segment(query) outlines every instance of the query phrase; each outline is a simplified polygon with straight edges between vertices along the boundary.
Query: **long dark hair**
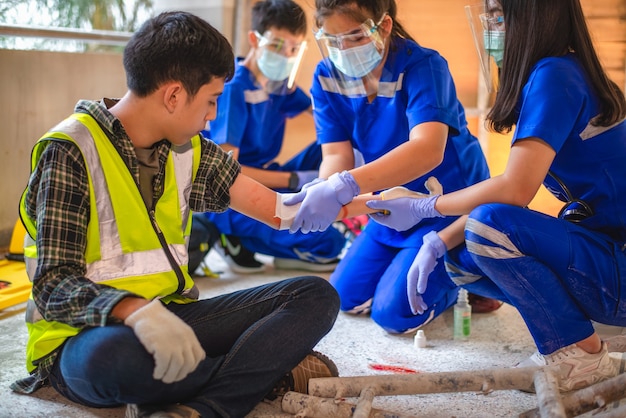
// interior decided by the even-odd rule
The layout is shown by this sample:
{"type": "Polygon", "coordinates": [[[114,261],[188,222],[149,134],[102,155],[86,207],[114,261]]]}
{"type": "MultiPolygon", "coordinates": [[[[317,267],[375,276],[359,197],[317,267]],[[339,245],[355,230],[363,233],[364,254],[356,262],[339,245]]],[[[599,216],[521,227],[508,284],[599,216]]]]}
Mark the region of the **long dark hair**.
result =
{"type": "Polygon", "coordinates": [[[591,123],[597,126],[609,126],[626,117],[626,103],[624,95],[617,85],[608,78],[601,65],[592,43],[579,0],[498,0],[502,7],[506,31],[504,56],[500,77],[500,87],[493,107],[487,117],[491,129],[499,133],[508,132],[517,121],[516,106],[523,88],[529,76],[531,69],[540,59],[552,56],[562,56],[571,51],[575,52],[600,102],[600,113],[591,123]]]}
{"type": "Polygon", "coordinates": [[[315,18],[316,26],[321,27],[325,19],[331,15],[337,13],[347,15],[351,17],[356,21],[364,21],[369,18],[376,20],[382,18],[385,13],[389,15],[394,22],[391,34],[391,38],[403,38],[415,41],[412,37],[397,20],[397,6],[395,0],[315,0],[316,11],[315,18]],[[366,16],[360,12],[365,11],[369,12],[372,16],[366,16]],[[355,4],[356,8],[352,7],[355,4]]]}

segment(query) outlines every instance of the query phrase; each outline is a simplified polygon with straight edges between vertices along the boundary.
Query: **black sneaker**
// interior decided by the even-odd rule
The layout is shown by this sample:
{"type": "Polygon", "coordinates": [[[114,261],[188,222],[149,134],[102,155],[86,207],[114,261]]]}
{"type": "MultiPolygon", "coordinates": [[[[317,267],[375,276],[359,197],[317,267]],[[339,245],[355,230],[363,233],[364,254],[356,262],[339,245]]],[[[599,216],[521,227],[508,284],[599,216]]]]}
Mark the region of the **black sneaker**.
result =
{"type": "Polygon", "coordinates": [[[311,351],[301,362],[282,378],[278,381],[273,390],[265,397],[273,401],[276,397],[281,396],[290,391],[300,392],[298,393],[308,394],[308,383],[310,378],[315,378],[338,377],[339,373],[337,367],[333,361],[323,354],[316,351],[311,351]]]}
{"type": "Polygon", "coordinates": [[[233,272],[241,274],[250,274],[265,272],[265,265],[254,258],[255,253],[248,250],[243,246],[238,238],[230,235],[221,234],[219,241],[215,243],[214,247],[220,254],[233,272]]]}

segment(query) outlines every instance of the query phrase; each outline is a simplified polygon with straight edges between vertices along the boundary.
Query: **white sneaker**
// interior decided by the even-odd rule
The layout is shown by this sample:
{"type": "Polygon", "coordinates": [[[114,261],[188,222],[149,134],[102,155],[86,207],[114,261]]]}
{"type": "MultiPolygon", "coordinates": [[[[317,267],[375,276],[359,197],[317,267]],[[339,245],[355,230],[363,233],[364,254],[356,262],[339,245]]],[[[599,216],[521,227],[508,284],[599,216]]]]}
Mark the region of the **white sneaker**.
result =
{"type": "Polygon", "coordinates": [[[559,366],[560,371],[559,382],[559,391],[565,392],[586,387],[599,382],[616,376],[618,373],[616,366],[609,356],[606,342],[603,342],[601,350],[597,353],[593,354],[588,353],[575,344],[561,348],[553,353],[548,355],[543,355],[538,352],[536,352],[527,359],[519,363],[516,367],[559,366]]]}

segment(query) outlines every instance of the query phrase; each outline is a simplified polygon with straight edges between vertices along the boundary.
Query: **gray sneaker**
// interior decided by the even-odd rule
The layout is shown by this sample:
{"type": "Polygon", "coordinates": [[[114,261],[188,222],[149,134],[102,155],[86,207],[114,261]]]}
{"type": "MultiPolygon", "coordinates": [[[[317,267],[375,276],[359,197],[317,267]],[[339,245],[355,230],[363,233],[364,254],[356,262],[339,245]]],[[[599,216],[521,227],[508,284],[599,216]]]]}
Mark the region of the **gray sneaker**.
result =
{"type": "Polygon", "coordinates": [[[527,359],[519,363],[516,367],[559,366],[560,371],[559,382],[559,391],[566,392],[583,388],[608,379],[618,375],[617,367],[609,355],[606,342],[603,342],[600,352],[593,354],[588,353],[580,348],[575,344],[562,348],[549,355],[543,355],[538,352],[536,352],[527,359]]]}

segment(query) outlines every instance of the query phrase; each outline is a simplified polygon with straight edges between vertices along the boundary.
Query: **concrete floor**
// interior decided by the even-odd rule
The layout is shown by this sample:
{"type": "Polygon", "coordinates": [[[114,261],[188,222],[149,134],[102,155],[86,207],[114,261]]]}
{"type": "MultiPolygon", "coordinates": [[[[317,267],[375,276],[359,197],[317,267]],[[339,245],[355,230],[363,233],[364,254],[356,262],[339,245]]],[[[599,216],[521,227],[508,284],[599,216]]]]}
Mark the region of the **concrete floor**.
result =
{"type": "MultiPolygon", "coordinates": [[[[536,349],[523,322],[515,309],[506,305],[493,313],[473,315],[471,337],[468,341],[457,341],[452,338],[452,310],[447,311],[423,328],[428,341],[427,347],[419,349],[413,346],[413,335],[389,335],[376,325],[367,317],[357,317],[340,313],[333,330],[315,348],[336,361],[341,376],[356,376],[388,374],[398,369],[406,368],[419,372],[465,371],[510,367],[529,355],[536,349]]],[[[8,384],[26,374],[24,366],[24,349],[27,335],[23,321],[24,305],[19,305],[0,312],[0,417],[93,418],[115,418],[124,416],[124,408],[106,409],[86,408],[68,401],[48,387],[31,396],[18,395],[9,391],[8,384]]],[[[375,398],[374,407],[409,416],[436,418],[463,417],[514,417],[525,411],[537,407],[536,396],[518,391],[495,391],[487,395],[475,392],[379,397],[375,398]]],[[[216,271],[224,271],[218,279],[202,277],[197,280],[203,298],[301,274],[297,271],[275,270],[269,257],[260,258],[269,265],[267,272],[261,275],[237,275],[231,272],[223,261],[212,251],[208,257],[209,265],[216,271]]],[[[276,417],[292,416],[281,412],[280,402],[259,404],[247,418],[276,417]]],[[[612,404],[609,408],[618,407],[612,404]]]]}

